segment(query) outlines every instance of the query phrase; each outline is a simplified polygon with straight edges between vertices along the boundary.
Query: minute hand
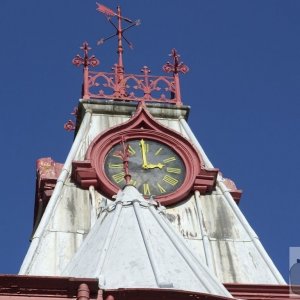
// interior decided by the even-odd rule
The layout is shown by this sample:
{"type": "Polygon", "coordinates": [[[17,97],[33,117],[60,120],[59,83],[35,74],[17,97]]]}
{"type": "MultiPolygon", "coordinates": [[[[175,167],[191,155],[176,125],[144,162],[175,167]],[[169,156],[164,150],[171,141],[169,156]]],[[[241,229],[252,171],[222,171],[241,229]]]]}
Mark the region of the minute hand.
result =
{"type": "Polygon", "coordinates": [[[143,165],[141,166],[145,169],[147,169],[148,163],[147,164],[146,152],[145,143],[143,139],[140,142],[141,149],[142,155],[143,165]]]}

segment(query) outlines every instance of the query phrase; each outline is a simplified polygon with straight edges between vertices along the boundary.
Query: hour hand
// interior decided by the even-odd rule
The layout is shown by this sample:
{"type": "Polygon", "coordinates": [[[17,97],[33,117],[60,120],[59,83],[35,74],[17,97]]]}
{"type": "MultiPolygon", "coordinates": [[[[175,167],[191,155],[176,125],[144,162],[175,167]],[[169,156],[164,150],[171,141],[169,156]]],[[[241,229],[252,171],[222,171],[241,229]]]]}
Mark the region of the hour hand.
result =
{"type": "Polygon", "coordinates": [[[147,164],[145,168],[148,169],[158,168],[161,169],[164,167],[164,164],[159,163],[157,164],[147,164]]]}

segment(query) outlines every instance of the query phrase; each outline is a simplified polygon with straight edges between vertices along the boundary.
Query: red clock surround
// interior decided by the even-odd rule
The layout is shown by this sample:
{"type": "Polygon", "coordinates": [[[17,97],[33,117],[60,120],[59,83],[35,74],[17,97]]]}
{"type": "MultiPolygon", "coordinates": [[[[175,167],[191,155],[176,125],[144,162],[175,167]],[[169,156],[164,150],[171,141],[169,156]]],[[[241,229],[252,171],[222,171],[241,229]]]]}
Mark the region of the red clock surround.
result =
{"type": "Polygon", "coordinates": [[[143,138],[160,142],[170,147],[180,156],[184,163],[186,168],[186,176],[181,186],[174,192],[164,195],[155,197],[155,199],[164,205],[170,205],[185,199],[192,190],[199,190],[202,194],[212,191],[215,185],[218,169],[206,169],[201,156],[188,140],[181,135],[157,122],[147,111],[145,107],[139,106],[134,116],[128,121],[120,125],[118,125],[104,132],[96,137],[89,147],[84,161],[73,161],[72,178],[79,186],[85,189],[92,185],[106,196],[110,198],[117,193],[119,188],[110,181],[106,175],[104,168],[104,162],[107,154],[113,146],[121,142],[122,138],[129,142],[132,139],[139,139],[143,138]]]}

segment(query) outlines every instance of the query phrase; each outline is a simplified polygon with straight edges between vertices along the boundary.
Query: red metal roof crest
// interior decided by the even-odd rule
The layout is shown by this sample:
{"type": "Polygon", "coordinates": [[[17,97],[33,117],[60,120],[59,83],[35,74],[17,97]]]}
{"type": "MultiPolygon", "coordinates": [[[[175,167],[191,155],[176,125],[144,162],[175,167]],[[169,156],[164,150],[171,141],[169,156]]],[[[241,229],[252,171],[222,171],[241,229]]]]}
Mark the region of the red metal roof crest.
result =
{"type": "Polygon", "coordinates": [[[142,75],[134,74],[127,74],[124,72],[123,55],[123,48],[122,41],[124,40],[131,47],[133,46],[124,35],[125,31],[140,24],[139,20],[134,21],[121,15],[121,9],[118,5],[117,13],[105,6],[97,3],[97,10],[106,15],[108,20],[116,30],[116,33],[106,38],[100,40],[97,44],[101,44],[112,37],[117,36],[118,40],[118,45],[117,49],[118,57],[118,63],[112,68],[113,72],[91,71],[89,67],[94,67],[99,64],[99,60],[94,56],[89,56],[88,51],[91,50],[86,41],[81,48],[84,53],[83,57],[77,55],[72,61],[74,65],[79,66],[83,65],[83,78],[82,99],[103,99],[118,100],[140,102],[156,102],[173,104],[178,105],[182,105],[180,90],[179,73],[185,74],[190,69],[179,60],[180,56],[174,48],[170,54],[173,58],[173,63],[168,62],[163,66],[163,70],[168,73],[172,73],[173,76],[156,76],[150,75],[150,70],[146,65],[141,69],[142,75]],[[122,28],[122,21],[129,23],[128,27],[122,28]],[[113,23],[112,18],[117,17],[117,25],[113,23]],[[168,93],[169,97],[165,94],[168,93]]]}

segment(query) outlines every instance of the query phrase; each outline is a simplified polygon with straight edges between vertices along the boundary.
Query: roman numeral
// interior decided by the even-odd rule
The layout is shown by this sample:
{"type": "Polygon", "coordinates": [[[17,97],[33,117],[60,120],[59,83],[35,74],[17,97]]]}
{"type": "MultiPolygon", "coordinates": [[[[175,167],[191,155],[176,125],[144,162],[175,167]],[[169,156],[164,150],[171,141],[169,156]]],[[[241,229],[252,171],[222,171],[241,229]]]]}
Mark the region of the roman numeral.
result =
{"type": "Polygon", "coordinates": [[[149,184],[145,183],[143,185],[143,192],[144,190],[143,194],[145,195],[149,195],[150,196],[151,195],[150,190],[149,184]]]}
{"type": "Polygon", "coordinates": [[[163,181],[164,181],[169,184],[173,186],[175,186],[178,182],[178,180],[171,176],[167,175],[165,175],[163,179],[163,181]]]}
{"type": "Polygon", "coordinates": [[[135,155],[136,151],[135,152],[134,147],[133,149],[131,145],[129,145],[128,150],[128,151],[130,154],[131,155],[135,155]]]}
{"type": "Polygon", "coordinates": [[[137,182],[137,180],[131,179],[130,184],[134,186],[136,186],[137,182]]]}
{"type": "Polygon", "coordinates": [[[181,169],[179,168],[173,168],[167,167],[167,172],[171,173],[180,174],[181,173],[181,169]]]}
{"type": "Polygon", "coordinates": [[[123,164],[122,163],[118,164],[115,164],[110,162],[109,164],[109,168],[113,168],[122,169],[123,168],[123,164]]]}
{"type": "Polygon", "coordinates": [[[114,174],[112,177],[116,183],[119,183],[123,181],[124,179],[124,177],[125,173],[123,172],[119,172],[121,173],[114,174]]]}
{"type": "Polygon", "coordinates": [[[157,157],[158,153],[159,155],[162,150],[162,148],[159,148],[155,153],[155,157],[156,155],[157,157]]]}
{"type": "Polygon", "coordinates": [[[160,192],[160,193],[164,193],[167,191],[158,183],[157,182],[157,186],[160,192]]]}
{"type": "Polygon", "coordinates": [[[172,157],[170,157],[163,160],[164,163],[168,163],[169,162],[177,160],[176,159],[174,156],[172,157]]]}

